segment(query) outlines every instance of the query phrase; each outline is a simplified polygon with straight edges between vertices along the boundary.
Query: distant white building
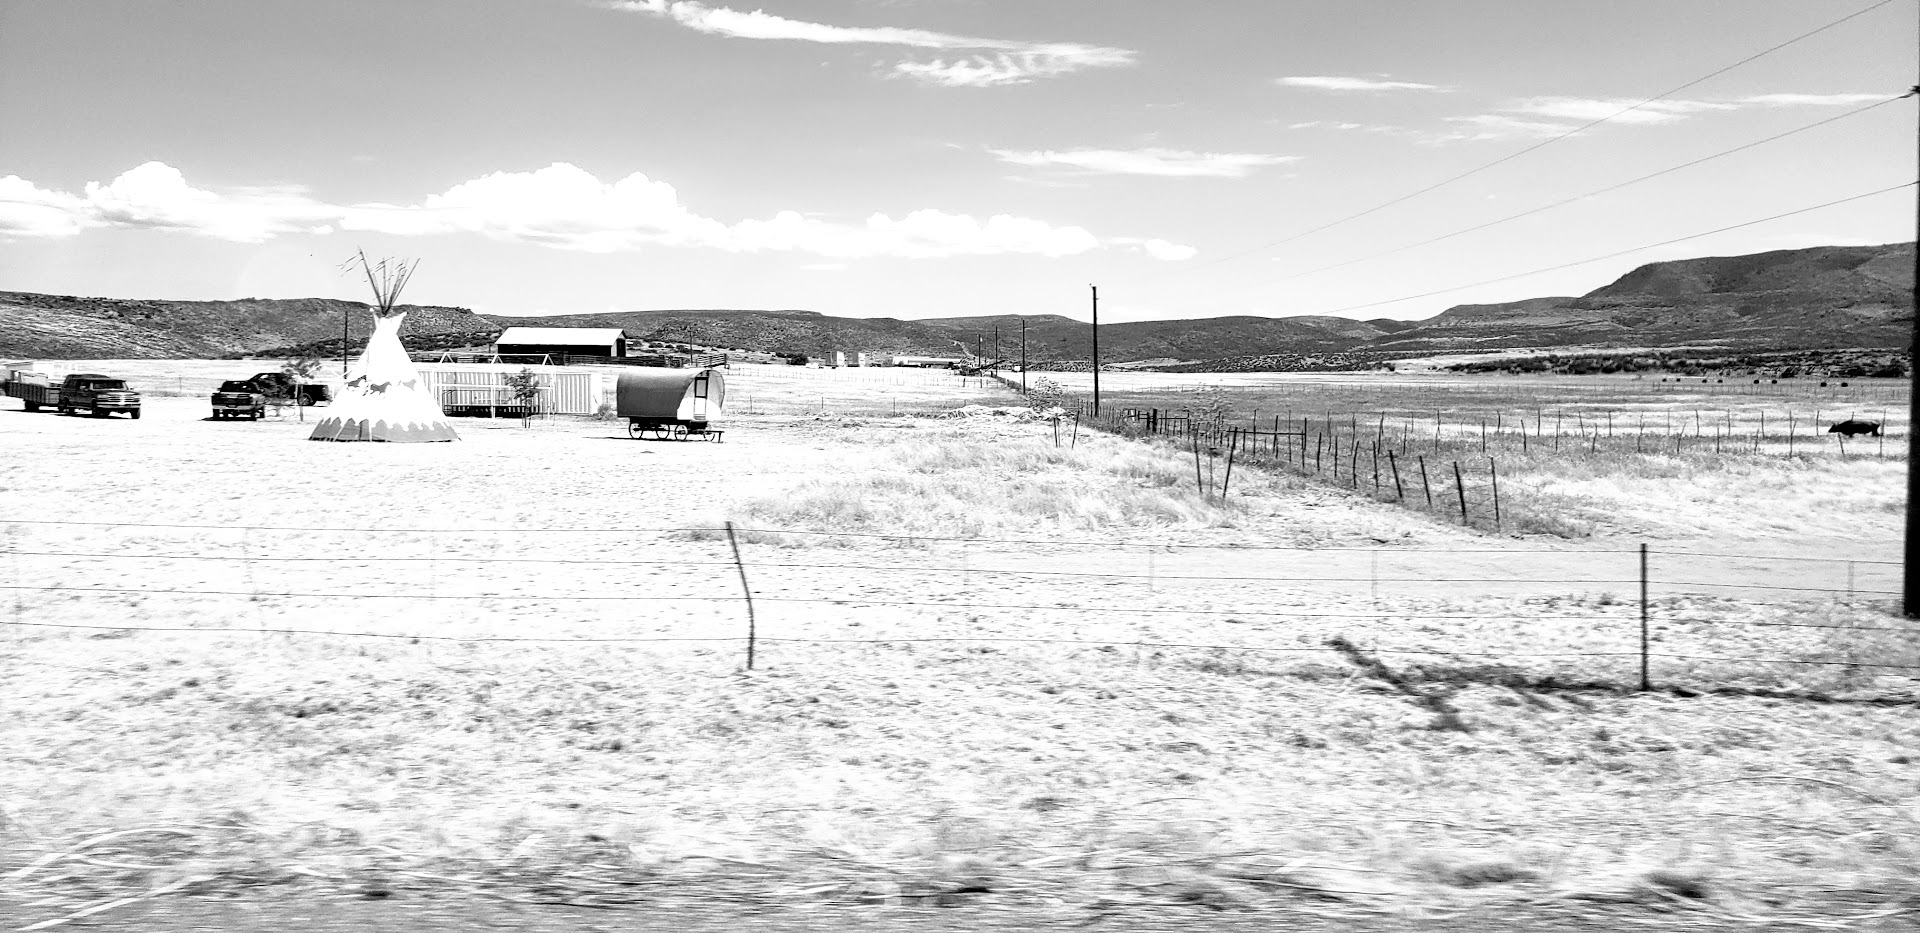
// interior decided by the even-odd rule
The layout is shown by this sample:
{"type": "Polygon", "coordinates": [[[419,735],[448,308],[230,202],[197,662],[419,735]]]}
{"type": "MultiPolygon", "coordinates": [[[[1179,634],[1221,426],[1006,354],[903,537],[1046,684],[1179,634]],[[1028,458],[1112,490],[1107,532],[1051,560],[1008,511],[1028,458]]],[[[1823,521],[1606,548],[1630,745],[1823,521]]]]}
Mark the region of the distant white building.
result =
{"type": "Polygon", "coordinates": [[[961,358],[895,355],[889,358],[889,365],[900,367],[939,368],[953,368],[965,364],[968,360],[961,358]]]}

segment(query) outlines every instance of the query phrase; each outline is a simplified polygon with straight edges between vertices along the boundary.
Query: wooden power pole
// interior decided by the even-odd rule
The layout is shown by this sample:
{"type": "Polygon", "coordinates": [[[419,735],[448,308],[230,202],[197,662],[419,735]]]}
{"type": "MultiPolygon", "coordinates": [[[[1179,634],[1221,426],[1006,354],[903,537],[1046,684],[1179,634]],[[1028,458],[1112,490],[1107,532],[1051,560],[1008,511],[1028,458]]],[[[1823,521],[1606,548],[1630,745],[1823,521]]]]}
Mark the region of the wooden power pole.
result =
{"type": "Polygon", "coordinates": [[[1027,338],[1026,334],[1027,324],[1023,316],[1021,320],[1021,391],[1024,396],[1027,391],[1027,370],[1028,366],[1027,353],[1027,338]]]}
{"type": "Polygon", "coordinates": [[[1093,414],[1097,417],[1100,412],[1100,360],[1098,344],[1098,299],[1097,286],[1089,285],[1092,292],[1092,388],[1093,414]]]}
{"type": "MultiPolygon", "coordinates": [[[[1903,561],[1903,614],[1910,618],[1920,618],[1920,567],[1915,566],[1920,554],[1920,514],[1915,511],[1916,497],[1920,497],[1920,435],[1914,432],[1920,425],[1920,360],[1920,317],[1916,317],[1909,347],[1909,379],[1910,383],[1909,422],[1908,492],[1903,561]]],[[[1920,191],[1916,192],[1916,238],[1914,262],[1915,281],[1912,302],[1916,313],[1920,315],[1920,191]]],[[[1920,101],[1920,83],[1910,90],[1908,96],[1920,101]]],[[[1916,148],[1920,152],[1920,139],[1916,139],[1916,148]]]]}

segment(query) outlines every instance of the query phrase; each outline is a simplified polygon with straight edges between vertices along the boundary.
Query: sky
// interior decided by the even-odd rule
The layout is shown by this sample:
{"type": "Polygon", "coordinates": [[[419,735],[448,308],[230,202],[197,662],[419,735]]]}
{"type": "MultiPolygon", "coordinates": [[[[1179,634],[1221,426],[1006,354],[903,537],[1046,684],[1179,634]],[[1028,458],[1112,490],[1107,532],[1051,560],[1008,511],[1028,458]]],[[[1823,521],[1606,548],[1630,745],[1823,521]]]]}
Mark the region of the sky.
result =
{"type": "Polygon", "coordinates": [[[0,289],[122,298],[370,297],[342,265],[357,252],[422,262],[404,300],[510,315],[680,308],[806,309],[839,316],[920,318],[1019,313],[1086,317],[1097,284],[1102,322],[1246,315],[1416,319],[1459,305],[1585,293],[1653,260],[1914,239],[1915,107],[1917,0],[1204,0],[750,0],[95,0],[0,0],[0,289]]]}

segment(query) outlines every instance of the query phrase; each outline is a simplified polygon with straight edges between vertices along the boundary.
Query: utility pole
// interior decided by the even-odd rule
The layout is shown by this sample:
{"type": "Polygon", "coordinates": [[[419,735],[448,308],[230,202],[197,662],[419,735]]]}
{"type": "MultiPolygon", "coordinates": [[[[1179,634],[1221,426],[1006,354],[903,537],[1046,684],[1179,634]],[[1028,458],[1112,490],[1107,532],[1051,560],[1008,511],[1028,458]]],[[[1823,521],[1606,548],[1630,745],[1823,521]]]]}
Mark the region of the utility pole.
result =
{"type": "Polygon", "coordinates": [[[976,363],[984,362],[983,347],[983,335],[977,332],[976,335],[976,353],[975,355],[976,363]]]}
{"type": "Polygon", "coordinates": [[[1097,417],[1100,412],[1100,361],[1098,345],[1098,301],[1097,286],[1089,285],[1092,292],[1092,358],[1093,414],[1097,417]]]}
{"type": "Polygon", "coordinates": [[[1026,330],[1027,326],[1024,316],[1021,320],[1021,391],[1024,396],[1027,391],[1027,349],[1026,330]]]}
{"type": "MultiPolygon", "coordinates": [[[[1916,558],[1920,558],[1920,517],[1915,510],[1916,496],[1920,496],[1920,436],[1914,432],[1920,424],[1920,390],[1920,366],[1920,317],[1916,317],[1909,349],[1909,379],[1910,383],[1909,424],[1908,490],[1903,569],[1903,614],[1909,618],[1920,618],[1920,567],[1916,567],[1916,558]]],[[[1920,190],[1916,191],[1916,239],[1914,265],[1916,277],[1912,299],[1914,309],[1920,314],[1920,190]]],[[[1920,83],[1910,89],[1908,96],[1920,100],[1920,83]]],[[[1916,149],[1920,152],[1920,139],[1916,139],[1916,149]]]]}
{"type": "Polygon", "coordinates": [[[1001,355],[1000,346],[1000,326],[996,323],[993,330],[995,351],[993,355],[994,360],[999,360],[1001,355]]]}
{"type": "Polygon", "coordinates": [[[351,305],[347,304],[343,308],[342,365],[343,380],[347,375],[349,366],[348,359],[348,345],[351,310],[351,305]]]}

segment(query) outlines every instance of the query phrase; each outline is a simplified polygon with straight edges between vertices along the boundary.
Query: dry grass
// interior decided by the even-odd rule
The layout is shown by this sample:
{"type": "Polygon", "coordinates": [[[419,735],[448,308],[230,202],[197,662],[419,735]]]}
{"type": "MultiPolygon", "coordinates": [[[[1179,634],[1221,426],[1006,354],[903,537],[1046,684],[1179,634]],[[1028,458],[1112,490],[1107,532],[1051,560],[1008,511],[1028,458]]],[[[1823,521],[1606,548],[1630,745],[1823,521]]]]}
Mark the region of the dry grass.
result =
{"type": "Polygon", "coordinates": [[[1169,452],[1107,436],[1086,435],[1068,447],[1028,437],[994,443],[946,432],[932,437],[889,438],[877,446],[864,468],[845,477],[816,479],[736,504],[739,523],[764,528],[948,537],[998,537],[1069,532],[1105,534],[1155,527],[1204,528],[1231,527],[1235,513],[1216,499],[1203,498],[1193,487],[1188,467],[1169,452]]]}
{"type": "MultiPolygon", "coordinates": [[[[1610,551],[1489,546],[1466,531],[1408,522],[1406,512],[1260,471],[1236,472],[1231,506],[1195,498],[1180,453],[1100,436],[1057,450],[1046,428],[1000,420],[739,418],[725,445],[622,442],[593,420],[465,429],[463,442],[429,449],[306,444],[297,424],[212,425],[185,399],[133,423],[0,413],[22,442],[0,450],[0,493],[76,520],[148,523],[149,527],[8,525],[11,581],[82,590],[10,591],[11,622],[190,629],[133,633],[5,625],[0,664],[0,905],[79,908],[120,896],[296,884],[364,894],[455,887],[478,896],[614,905],[685,891],[766,903],[1016,903],[1088,913],[1140,905],[1307,909],[1347,915],[1507,904],[1623,903],[1649,917],[1683,903],[1702,916],[1832,918],[1898,909],[1917,893],[1912,709],[1860,701],[1913,692],[1912,679],[1869,667],[1659,661],[1657,681],[1698,692],[1735,685],[1747,695],[1628,694],[1638,627],[1610,551]],[[746,546],[759,612],[759,671],[742,671],[742,612],[725,544],[657,531],[777,505],[790,488],[851,489],[944,538],[967,514],[1030,544],[933,542],[908,550],[853,538],[832,552],[746,546]],[[487,637],[715,639],[711,642],[489,643],[487,637]],[[366,532],[247,532],[241,525],[369,528],[366,532]],[[275,628],[359,631],[391,638],[264,634],[275,628]],[[1360,665],[1326,645],[1337,634],[1378,665],[1360,665]],[[1020,488],[1068,500],[1047,518],[1020,488]],[[1258,549],[1291,545],[1375,545],[1371,551],[1258,549]],[[1124,494],[1127,508],[1070,505],[1124,494]]],[[[1862,605],[1685,596],[1667,588],[1657,609],[1663,653],[1824,660],[1914,658],[1912,640],[1860,629],[1885,619],[1862,605]],[[1820,630],[1731,623],[1831,623],[1820,630]]],[[[1764,565],[1749,573],[1792,582],[1795,564],[1764,565]]],[[[1751,581],[1738,567],[1697,571],[1720,581],[1751,581]]]]}
{"type": "Polygon", "coordinates": [[[1328,655],[1266,671],[1209,669],[1197,652],[778,645],[771,665],[749,675],[709,653],[388,645],[360,650],[307,640],[202,651],[145,637],[88,645],[84,669],[47,670],[39,645],[9,645],[9,661],[45,699],[6,718],[16,754],[7,796],[10,892],[71,902],[178,883],[202,892],[262,884],[322,885],[367,893],[456,885],[509,897],[621,904],[669,887],[770,902],[984,902],[1090,906],[1177,902],[1236,908],[1318,902],[1362,910],[1564,898],[1663,904],[1681,882],[1709,910],[1731,915],[1861,911],[1919,892],[1911,817],[1909,711],[1724,698],[1684,700],[1465,684],[1446,686],[1458,722],[1444,728],[1416,701],[1328,655]]]}

